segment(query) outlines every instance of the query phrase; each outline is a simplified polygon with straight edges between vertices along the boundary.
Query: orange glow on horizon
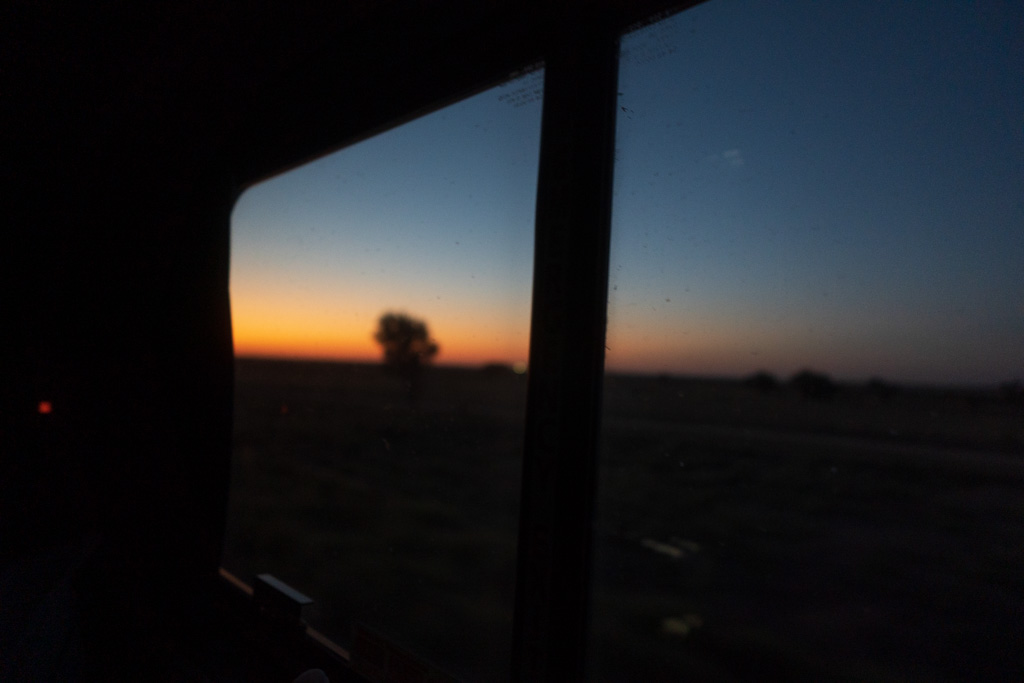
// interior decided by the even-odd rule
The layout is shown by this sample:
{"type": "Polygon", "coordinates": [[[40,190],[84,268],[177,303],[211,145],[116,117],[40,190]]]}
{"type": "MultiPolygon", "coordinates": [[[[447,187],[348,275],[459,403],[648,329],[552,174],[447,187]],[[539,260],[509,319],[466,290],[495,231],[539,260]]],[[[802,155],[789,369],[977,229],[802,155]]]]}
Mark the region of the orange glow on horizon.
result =
{"type": "MultiPolygon", "coordinates": [[[[338,362],[376,363],[381,361],[383,351],[373,337],[381,310],[350,304],[347,313],[333,313],[346,307],[321,307],[331,312],[312,311],[265,301],[236,303],[233,312],[234,351],[240,357],[338,362]]],[[[751,355],[744,345],[746,336],[724,324],[698,333],[687,330],[651,333],[651,325],[636,320],[633,326],[610,326],[606,354],[606,369],[611,372],[711,375],[745,375],[760,369],[788,371],[792,359],[776,344],[768,343],[760,355],[751,355]]],[[[437,365],[476,366],[492,363],[524,366],[528,358],[528,322],[511,319],[500,313],[439,310],[412,310],[409,314],[425,321],[440,350],[432,362],[437,365]]]]}
{"type": "MultiPolygon", "coordinates": [[[[363,362],[379,362],[382,354],[380,347],[373,337],[379,315],[362,312],[346,318],[336,315],[312,315],[284,307],[262,306],[243,306],[235,304],[232,317],[235,354],[239,356],[288,359],[363,362]]],[[[422,316],[413,311],[412,315],[427,322],[430,334],[441,349],[433,361],[437,365],[480,365],[488,363],[524,364],[528,356],[528,323],[516,325],[516,321],[485,313],[478,315],[454,315],[446,311],[427,311],[422,316]]]]}
{"type": "MultiPolygon", "coordinates": [[[[296,347],[287,347],[253,344],[235,344],[235,356],[245,358],[308,361],[367,363],[382,363],[382,351],[373,348],[372,353],[362,353],[348,352],[343,349],[330,350],[323,347],[312,348],[296,347]]],[[[430,363],[431,365],[446,366],[474,366],[498,363],[510,365],[519,373],[525,372],[528,356],[500,356],[493,353],[480,352],[480,353],[457,355],[440,353],[430,363]]]]}

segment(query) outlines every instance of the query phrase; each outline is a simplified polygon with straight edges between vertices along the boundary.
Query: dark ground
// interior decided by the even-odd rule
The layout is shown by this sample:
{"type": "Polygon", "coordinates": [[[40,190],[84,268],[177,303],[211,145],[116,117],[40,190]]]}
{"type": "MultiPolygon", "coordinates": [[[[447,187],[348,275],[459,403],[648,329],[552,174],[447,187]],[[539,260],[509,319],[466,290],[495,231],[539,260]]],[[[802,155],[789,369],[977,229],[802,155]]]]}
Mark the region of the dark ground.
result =
{"type": "MultiPolygon", "coordinates": [[[[1024,668],[1024,407],[985,391],[907,389],[891,394],[844,386],[828,400],[808,400],[786,387],[766,392],[733,381],[614,376],[607,379],[595,550],[591,675],[595,680],[836,680],[1021,680],[1024,668]]],[[[353,621],[367,624],[466,680],[497,680],[508,676],[526,378],[503,370],[427,368],[419,401],[411,405],[401,381],[376,366],[238,360],[235,453],[225,566],[245,580],[268,571],[318,601],[305,614],[312,625],[346,645],[353,621]]]]}
{"type": "Polygon", "coordinates": [[[363,623],[471,681],[500,678],[510,661],[519,485],[526,378],[507,372],[426,368],[417,404],[410,404],[403,381],[371,365],[241,361],[237,363],[236,432],[225,567],[249,582],[256,573],[268,572],[317,600],[304,614],[311,624],[344,646],[349,642],[352,622],[363,623]]]}

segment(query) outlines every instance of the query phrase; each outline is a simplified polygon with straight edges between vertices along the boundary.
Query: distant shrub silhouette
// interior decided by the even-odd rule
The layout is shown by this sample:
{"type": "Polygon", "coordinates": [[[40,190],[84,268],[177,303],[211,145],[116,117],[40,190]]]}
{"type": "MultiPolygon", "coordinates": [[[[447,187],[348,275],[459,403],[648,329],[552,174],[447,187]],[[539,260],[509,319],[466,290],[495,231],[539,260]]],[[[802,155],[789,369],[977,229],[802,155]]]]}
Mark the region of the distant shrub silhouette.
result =
{"type": "Polygon", "coordinates": [[[495,376],[511,375],[514,374],[513,367],[509,364],[497,362],[493,362],[482,365],[480,369],[481,373],[486,375],[495,376]]]}
{"type": "Polygon", "coordinates": [[[805,399],[824,400],[832,398],[838,390],[837,384],[826,375],[809,370],[803,370],[793,376],[790,381],[790,385],[796,389],[805,399]]]}
{"type": "Polygon", "coordinates": [[[384,365],[402,377],[407,383],[410,400],[414,401],[418,397],[421,368],[439,352],[438,344],[430,338],[426,323],[401,313],[387,312],[380,317],[374,338],[382,347],[384,365]]]}
{"type": "Polygon", "coordinates": [[[766,371],[760,371],[743,380],[745,385],[754,389],[765,392],[769,392],[777,390],[780,384],[779,380],[772,374],[766,371]]]}

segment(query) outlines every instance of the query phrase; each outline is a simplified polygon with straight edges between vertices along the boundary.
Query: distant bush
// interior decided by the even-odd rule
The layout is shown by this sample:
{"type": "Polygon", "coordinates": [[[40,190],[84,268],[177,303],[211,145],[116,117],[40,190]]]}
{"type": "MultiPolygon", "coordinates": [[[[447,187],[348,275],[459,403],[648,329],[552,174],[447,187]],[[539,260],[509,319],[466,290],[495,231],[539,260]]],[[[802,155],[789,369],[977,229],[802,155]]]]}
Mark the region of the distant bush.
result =
{"type": "Polygon", "coordinates": [[[760,371],[743,380],[744,385],[757,390],[765,392],[769,392],[777,390],[780,384],[779,380],[771,373],[764,371],[760,371]]]}
{"type": "Polygon", "coordinates": [[[803,370],[793,376],[790,380],[790,385],[798,391],[805,399],[820,400],[826,400],[831,398],[838,392],[838,385],[826,375],[809,370],[803,370]]]}
{"type": "Polygon", "coordinates": [[[480,369],[481,373],[486,375],[497,376],[515,374],[512,366],[508,364],[496,362],[484,364],[480,369]]]}

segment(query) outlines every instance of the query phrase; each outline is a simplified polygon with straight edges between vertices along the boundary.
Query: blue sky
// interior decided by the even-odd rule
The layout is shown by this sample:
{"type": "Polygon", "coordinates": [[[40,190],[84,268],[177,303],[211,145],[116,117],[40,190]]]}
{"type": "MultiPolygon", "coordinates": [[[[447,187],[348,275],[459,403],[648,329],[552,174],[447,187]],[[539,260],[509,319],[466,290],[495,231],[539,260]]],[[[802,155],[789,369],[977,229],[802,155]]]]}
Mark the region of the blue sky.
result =
{"type": "Polygon", "coordinates": [[[806,365],[852,379],[876,375],[912,381],[992,382],[1022,374],[1024,357],[1024,60],[1020,9],[1008,4],[743,2],[717,0],[627,36],[623,41],[608,360],[610,365],[633,366],[634,359],[617,355],[619,345],[630,353],[643,338],[648,360],[667,372],[684,366],[702,374],[731,374],[763,368],[786,375],[806,365]]]}
{"type": "MultiPolygon", "coordinates": [[[[991,383],[1024,376],[1024,10],[1019,3],[760,2],[715,0],[623,37],[609,308],[609,369],[739,376],[762,368],[785,376],[807,366],[851,380],[879,376],[904,382],[991,383]]],[[[383,310],[404,310],[427,320],[441,345],[440,362],[520,361],[527,355],[533,229],[542,73],[537,71],[258,185],[244,194],[233,214],[231,287],[238,352],[325,357],[373,358],[372,325],[383,310]]]]}

